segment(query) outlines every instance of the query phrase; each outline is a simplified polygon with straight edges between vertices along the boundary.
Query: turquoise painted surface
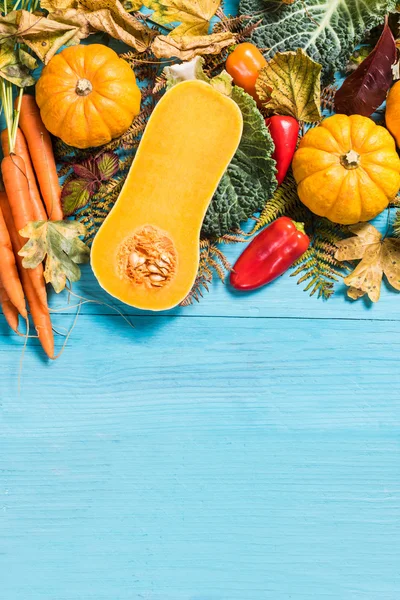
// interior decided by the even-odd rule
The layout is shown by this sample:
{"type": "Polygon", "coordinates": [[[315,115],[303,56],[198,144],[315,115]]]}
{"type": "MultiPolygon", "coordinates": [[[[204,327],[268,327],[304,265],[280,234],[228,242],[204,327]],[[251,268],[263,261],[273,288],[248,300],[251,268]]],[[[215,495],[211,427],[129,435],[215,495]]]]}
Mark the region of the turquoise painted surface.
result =
{"type": "MultiPolygon", "coordinates": [[[[23,341],[11,335],[0,320],[0,555],[1,597],[8,600],[341,600],[398,600],[400,593],[400,442],[400,379],[398,361],[400,350],[400,304],[398,294],[384,290],[380,304],[350,303],[342,292],[326,303],[307,297],[288,275],[253,295],[236,295],[218,283],[199,305],[159,315],[149,315],[117,305],[131,319],[134,329],[106,305],[85,304],[63,356],[56,364],[46,364],[34,339],[25,354],[20,395],[17,380],[23,341]]],[[[108,302],[87,268],[76,292],[108,302]]],[[[69,307],[53,317],[57,329],[71,327],[76,309],[69,307]]],[[[67,307],[66,297],[53,298],[54,307],[67,307]]],[[[242,248],[230,247],[229,257],[233,260],[242,248]]]]}

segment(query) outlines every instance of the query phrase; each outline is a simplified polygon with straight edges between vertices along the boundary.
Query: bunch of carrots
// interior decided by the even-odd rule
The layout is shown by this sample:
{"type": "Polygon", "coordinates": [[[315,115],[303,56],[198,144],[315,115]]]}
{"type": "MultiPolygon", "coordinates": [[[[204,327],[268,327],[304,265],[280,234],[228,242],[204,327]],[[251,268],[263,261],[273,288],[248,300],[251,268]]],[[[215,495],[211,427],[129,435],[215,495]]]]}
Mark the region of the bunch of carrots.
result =
{"type": "Polygon", "coordinates": [[[1,134],[1,143],[4,157],[1,166],[2,177],[5,191],[0,193],[0,304],[7,322],[14,331],[18,330],[19,315],[28,320],[28,307],[40,341],[44,350],[49,358],[54,359],[54,340],[42,264],[34,269],[25,269],[18,253],[26,242],[18,233],[30,222],[51,220],[56,221],[63,220],[63,213],[61,203],[61,189],[59,184],[50,135],[45,128],[41,119],[34,97],[20,93],[13,109],[13,102],[3,103],[7,127],[1,134]]]}

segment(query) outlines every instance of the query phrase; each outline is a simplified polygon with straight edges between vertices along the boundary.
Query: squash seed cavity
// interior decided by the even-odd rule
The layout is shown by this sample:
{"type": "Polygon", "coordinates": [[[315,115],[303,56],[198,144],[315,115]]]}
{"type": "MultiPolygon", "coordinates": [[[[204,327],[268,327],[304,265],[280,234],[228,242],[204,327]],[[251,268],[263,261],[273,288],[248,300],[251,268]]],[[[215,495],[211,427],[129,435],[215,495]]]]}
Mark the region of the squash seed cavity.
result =
{"type": "Polygon", "coordinates": [[[177,266],[177,253],[173,243],[167,233],[156,227],[150,225],[146,225],[135,230],[129,238],[126,238],[119,248],[117,255],[117,262],[118,274],[121,279],[129,279],[132,284],[139,285],[144,285],[149,288],[154,289],[161,288],[168,284],[173,278],[176,272],[177,266]]]}

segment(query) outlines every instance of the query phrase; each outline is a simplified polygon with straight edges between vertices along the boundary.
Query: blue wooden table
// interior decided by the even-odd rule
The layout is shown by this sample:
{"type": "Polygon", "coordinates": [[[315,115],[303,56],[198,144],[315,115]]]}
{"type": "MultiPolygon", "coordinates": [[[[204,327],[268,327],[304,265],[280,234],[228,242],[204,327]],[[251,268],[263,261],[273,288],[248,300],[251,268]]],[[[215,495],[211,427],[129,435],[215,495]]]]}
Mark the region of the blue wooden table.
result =
{"type": "MultiPolygon", "coordinates": [[[[11,335],[0,318],[0,597],[5,600],[311,600],[399,600],[400,594],[400,368],[400,296],[384,289],[379,304],[347,301],[343,286],[329,302],[309,298],[288,274],[260,292],[240,296],[218,282],[200,304],[162,314],[146,314],[116,304],[134,326],[134,330],[108,305],[113,300],[104,295],[87,267],[75,293],[107,304],[84,304],[63,356],[53,365],[45,361],[36,340],[30,340],[23,361],[20,393],[18,379],[23,340],[11,335]]],[[[52,299],[53,306],[64,310],[54,313],[54,324],[61,334],[73,324],[76,310],[65,295],[52,299]]],[[[243,248],[229,247],[228,256],[232,261],[243,248]]]]}
{"type": "MultiPolygon", "coordinates": [[[[286,276],[254,295],[240,296],[218,283],[199,305],[154,316],[124,309],[135,329],[104,305],[85,305],[63,356],[55,364],[46,363],[35,340],[31,340],[24,359],[20,395],[17,380],[23,342],[0,325],[1,470],[0,541],[1,597],[10,600],[318,600],[398,600],[400,592],[399,404],[400,302],[398,295],[384,291],[379,305],[348,302],[341,292],[327,303],[310,298],[286,276]]],[[[109,302],[87,269],[77,290],[85,296],[109,302]]],[[[75,308],[54,315],[56,328],[67,328],[73,323],[75,308]]],[[[230,248],[231,259],[241,248],[230,248]]],[[[66,296],[55,303],[66,306],[66,296]]]]}

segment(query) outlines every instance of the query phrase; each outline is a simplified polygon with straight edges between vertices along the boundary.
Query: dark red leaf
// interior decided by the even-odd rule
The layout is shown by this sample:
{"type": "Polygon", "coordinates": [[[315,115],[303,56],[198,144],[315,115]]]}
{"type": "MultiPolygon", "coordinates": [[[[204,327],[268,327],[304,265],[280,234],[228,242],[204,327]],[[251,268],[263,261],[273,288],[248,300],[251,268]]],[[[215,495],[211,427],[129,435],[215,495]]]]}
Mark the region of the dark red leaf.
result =
{"type": "Polygon", "coordinates": [[[397,59],[396,44],[386,18],[384,29],[382,34],[373,51],[345,81],[335,96],[335,112],[348,115],[357,114],[368,117],[382,104],[393,81],[392,67],[397,59]]]}
{"type": "Polygon", "coordinates": [[[97,170],[96,163],[89,159],[80,164],[74,164],[73,169],[74,173],[80,178],[84,179],[88,181],[98,181],[99,177],[97,170]]]}

